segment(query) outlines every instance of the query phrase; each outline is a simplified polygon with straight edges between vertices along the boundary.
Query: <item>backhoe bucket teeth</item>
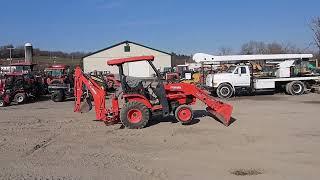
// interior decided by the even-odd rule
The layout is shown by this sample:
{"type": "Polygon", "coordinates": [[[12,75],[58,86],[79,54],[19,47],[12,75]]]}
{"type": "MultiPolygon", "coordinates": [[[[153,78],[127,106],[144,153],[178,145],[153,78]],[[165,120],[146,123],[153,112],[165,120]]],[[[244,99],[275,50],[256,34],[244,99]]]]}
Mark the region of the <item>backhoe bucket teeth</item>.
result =
{"type": "Polygon", "coordinates": [[[89,112],[92,108],[92,103],[90,98],[85,98],[81,105],[80,110],[81,113],[85,113],[89,112]]]}
{"type": "Polygon", "coordinates": [[[207,112],[211,113],[213,115],[226,126],[229,126],[230,124],[231,115],[233,108],[231,105],[227,104],[223,104],[222,106],[218,108],[213,110],[212,108],[208,107],[206,108],[207,112]]]}

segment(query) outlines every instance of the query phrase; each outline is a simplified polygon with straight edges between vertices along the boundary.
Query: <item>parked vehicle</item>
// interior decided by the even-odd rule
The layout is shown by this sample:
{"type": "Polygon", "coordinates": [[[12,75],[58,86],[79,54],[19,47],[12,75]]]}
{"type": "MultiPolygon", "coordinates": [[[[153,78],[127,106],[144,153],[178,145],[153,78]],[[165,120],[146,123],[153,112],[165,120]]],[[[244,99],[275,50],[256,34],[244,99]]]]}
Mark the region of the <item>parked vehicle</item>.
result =
{"type": "Polygon", "coordinates": [[[6,106],[10,104],[11,102],[15,102],[18,104],[22,104],[28,101],[29,100],[33,100],[44,94],[46,90],[41,80],[41,78],[36,77],[31,74],[23,74],[13,73],[11,74],[7,74],[2,77],[0,81],[0,106],[6,106]]]}
{"type": "Polygon", "coordinates": [[[61,102],[65,100],[67,98],[73,97],[73,77],[71,72],[70,71],[70,67],[66,65],[62,64],[55,64],[45,69],[46,79],[46,81],[48,85],[48,91],[50,92],[52,101],[57,102],[61,102]]]}
{"type": "Polygon", "coordinates": [[[206,59],[214,60],[216,58],[220,58],[221,61],[236,61],[241,62],[259,59],[285,59],[284,61],[280,61],[276,67],[274,76],[264,77],[257,77],[253,75],[251,63],[241,63],[230,66],[226,72],[207,75],[206,82],[206,87],[213,93],[222,98],[229,98],[234,95],[242,92],[250,94],[261,91],[269,91],[273,92],[278,91],[283,91],[291,95],[300,95],[304,93],[306,89],[310,89],[320,80],[320,76],[316,76],[311,74],[305,73],[300,64],[306,61],[313,56],[310,54],[286,54],[282,55],[255,55],[233,56],[215,56],[207,55],[202,57],[194,55],[194,58],[199,61],[206,59]]]}
{"type": "MultiPolygon", "coordinates": [[[[232,106],[223,102],[216,100],[208,95],[202,90],[191,84],[183,83],[168,83],[164,82],[159,72],[152,63],[154,56],[143,56],[139,57],[135,57],[111,60],[107,61],[108,65],[118,66],[122,90],[122,93],[115,95],[111,98],[112,107],[110,109],[106,108],[105,89],[89,76],[86,76],[78,66],[75,71],[75,83],[76,87],[75,96],[75,103],[74,112],[81,112],[81,99],[83,99],[83,92],[82,87],[86,86],[91,93],[94,99],[96,115],[96,119],[103,121],[107,124],[114,124],[120,122],[126,127],[132,129],[137,129],[144,128],[152,117],[152,114],[160,113],[163,117],[167,117],[174,113],[175,118],[184,124],[190,123],[193,118],[193,112],[190,105],[195,103],[197,99],[201,101],[207,105],[207,111],[214,115],[227,126],[231,123],[232,106]],[[123,66],[124,64],[139,61],[147,61],[156,74],[156,80],[145,86],[144,87],[142,81],[140,81],[134,85],[128,83],[127,76],[124,75],[123,70],[123,66]],[[123,104],[121,108],[120,105],[119,99],[123,99],[123,104]],[[117,97],[121,94],[121,98],[117,97]]],[[[92,108],[91,101],[83,101],[88,104],[86,107],[92,108]]]]}

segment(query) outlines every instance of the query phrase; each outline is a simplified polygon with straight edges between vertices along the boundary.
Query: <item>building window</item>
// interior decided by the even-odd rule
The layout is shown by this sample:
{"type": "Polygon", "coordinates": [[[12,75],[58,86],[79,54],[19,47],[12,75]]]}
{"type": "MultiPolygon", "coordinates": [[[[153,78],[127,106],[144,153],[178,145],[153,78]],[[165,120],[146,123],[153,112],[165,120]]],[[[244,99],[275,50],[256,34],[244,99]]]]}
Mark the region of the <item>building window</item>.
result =
{"type": "Polygon", "coordinates": [[[130,45],[127,43],[124,47],[124,52],[130,52],[130,45]]]}

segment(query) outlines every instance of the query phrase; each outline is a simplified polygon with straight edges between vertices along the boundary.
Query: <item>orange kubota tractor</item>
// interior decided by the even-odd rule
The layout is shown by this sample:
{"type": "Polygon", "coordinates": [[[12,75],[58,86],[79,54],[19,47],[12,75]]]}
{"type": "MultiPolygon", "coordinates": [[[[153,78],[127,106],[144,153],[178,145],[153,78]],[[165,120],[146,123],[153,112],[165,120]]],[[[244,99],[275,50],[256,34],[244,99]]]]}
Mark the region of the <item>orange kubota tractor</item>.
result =
{"type": "MultiPolygon", "coordinates": [[[[161,113],[164,118],[172,114],[173,114],[177,120],[183,123],[190,123],[193,118],[193,112],[190,106],[196,102],[197,98],[207,105],[207,111],[211,113],[227,126],[229,125],[233,106],[214,99],[205,92],[194,85],[185,83],[167,83],[163,81],[158,71],[153,64],[154,56],[141,56],[137,57],[110,60],[106,63],[109,65],[114,65],[118,66],[122,91],[122,93],[112,96],[112,107],[109,109],[106,108],[105,99],[105,90],[89,76],[85,75],[78,66],[75,70],[75,105],[74,112],[81,112],[81,100],[83,97],[83,86],[85,85],[92,95],[94,100],[96,115],[96,119],[103,121],[107,124],[112,124],[120,122],[127,128],[136,129],[145,127],[152,116],[152,114],[161,113]],[[143,87],[142,81],[135,83],[134,87],[129,81],[123,70],[123,64],[138,61],[147,61],[155,72],[157,76],[156,80],[143,87]],[[119,104],[119,97],[124,100],[124,104],[120,109],[119,104]]],[[[92,101],[84,101],[90,103],[92,101]]]]}

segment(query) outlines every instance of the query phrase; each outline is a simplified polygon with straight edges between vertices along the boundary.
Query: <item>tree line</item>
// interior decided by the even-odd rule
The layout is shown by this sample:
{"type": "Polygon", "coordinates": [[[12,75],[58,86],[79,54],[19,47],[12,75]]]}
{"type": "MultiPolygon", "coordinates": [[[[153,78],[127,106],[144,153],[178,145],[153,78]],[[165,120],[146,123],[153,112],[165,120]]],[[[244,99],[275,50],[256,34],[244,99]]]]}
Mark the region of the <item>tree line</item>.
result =
{"type": "Polygon", "coordinates": [[[244,55],[259,54],[276,54],[295,53],[312,53],[308,48],[304,49],[299,48],[294,45],[290,43],[279,43],[277,42],[267,43],[260,41],[250,41],[248,42],[243,44],[241,47],[239,52],[234,52],[231,48],[225,47],[220,47],[218,51],[218,55],[225,55],[240,54],[244,55]]]}
{"type": "MultiPolygon", "coordinates": [[[[34,48],[33,51],[33,55],[36,56],[56,57],[69,58],[80,58],[84,56],[89,53],[81,52],[73,52],[69,53],[61,51],[54,51],[42,50],[38,48],[34,48]]],[[[7,45],[0,46],[0,59],[6,59],[10,57],[10,52],[9,48],[15,48],[11,50],[11,57],[14,58],[24,58],[25,54],[24,46],[17,46],[15,47],[11,44],[7,45]]]]}

